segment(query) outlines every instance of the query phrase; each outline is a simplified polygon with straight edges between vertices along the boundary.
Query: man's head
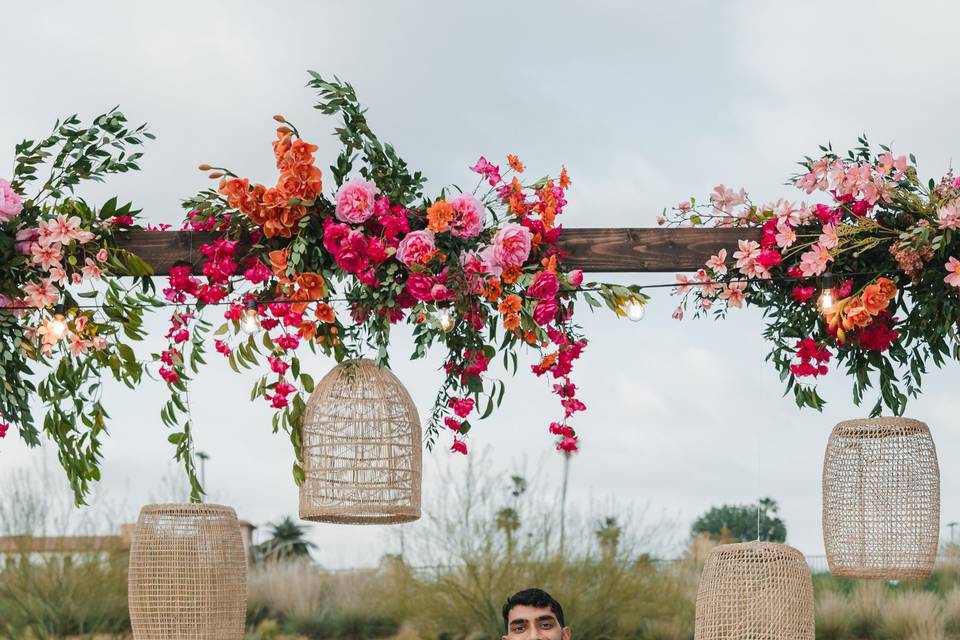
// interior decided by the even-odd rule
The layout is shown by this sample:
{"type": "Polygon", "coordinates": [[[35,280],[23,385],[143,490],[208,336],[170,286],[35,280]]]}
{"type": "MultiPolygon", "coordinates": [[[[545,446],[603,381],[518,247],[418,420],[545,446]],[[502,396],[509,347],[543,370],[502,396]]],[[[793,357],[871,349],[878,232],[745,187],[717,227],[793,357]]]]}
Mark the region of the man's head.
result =
{"type": "Polygon", "coordinates": [[[525,589],[508,598],[503,607],[502,611],[506,633],[502,640],[571,640],[570,630],[565,624],[562,608],[559,603],[543,590],[537,589],[525,589]]]}

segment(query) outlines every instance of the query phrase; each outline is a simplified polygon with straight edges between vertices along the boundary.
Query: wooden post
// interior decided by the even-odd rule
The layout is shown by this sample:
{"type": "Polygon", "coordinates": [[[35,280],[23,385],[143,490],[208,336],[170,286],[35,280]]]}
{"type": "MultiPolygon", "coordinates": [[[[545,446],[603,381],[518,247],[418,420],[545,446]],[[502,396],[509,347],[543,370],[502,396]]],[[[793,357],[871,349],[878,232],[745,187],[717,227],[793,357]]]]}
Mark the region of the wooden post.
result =
{"type": "MultiPolygon", "coordinates": [[[[707,259],[722,248],[726,248],[730,256],[737,248],[737,241],[743,239],[759,240],[759,229],[724,228],[570,228],[563,231],[560,246],[567,255],[564,263],[570,267],[592,272],[674,272],[693,271],[702,267],[707,259]]],[[[201,257],[198,247],[215,239],[215,233],[178,231],[151,232],[136,231],[122,236],[119,246],[134,253],[153,266],[157,275],[165,275],[177,261],[190,262],[196,267],[201,257]]]]}

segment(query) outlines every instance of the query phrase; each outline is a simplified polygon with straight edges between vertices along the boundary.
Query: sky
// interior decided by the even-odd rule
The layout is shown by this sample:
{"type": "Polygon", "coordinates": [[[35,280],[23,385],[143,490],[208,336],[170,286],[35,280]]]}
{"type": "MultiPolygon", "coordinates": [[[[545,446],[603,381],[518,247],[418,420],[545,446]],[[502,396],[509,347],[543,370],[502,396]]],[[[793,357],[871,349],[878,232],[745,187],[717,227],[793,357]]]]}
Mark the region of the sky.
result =
{"type": "MultiPolygon", "coordinates": [[[[960,99],[960,61],[953,46],[960,5],[950,2],[846,2],[500,2],[351,2],[16,3],[7,9],[0,51],[7,62],[0,112],[0,149],[8,150],[0,175],[12,170],[15,143],[47,132],[56,118],[73,113],[89,118],[119,104],[131,121],[147,121],[158,138],[146,147],[141,171],[81,191],[93,203],[116,194],[142,208],[147,222],[179,224],[182,200],[210,183],[195,166],[206,161],[265,182],[275,178],[271,148],[275,113],[282,113],[316,144],[322,168],[335,156],[334,120],[314,110],[306,69],[347,80],[355,87],[375,131],[427,177],[429,194],[451,184],[474,185],[469,167],[481,154],[493,160],[515,152],[537,176],[567,167],[573,180],[564,226],[654,226],[659,211],[693,195],[703,199],[716,184],[746,188],[755,201],[800,197],[784,184],[801,159],[829,140],[837,150],[853,146],[859,133],[918,158],[921,175],[937,178],[950,167],[960,130],[951,125],[960,99]]],[[[677,300],[659,288],[639,324],[583,309],[578,317],[591,341],[574,374],[588,412],[575,420],[583,448],[570,465],[570,501],[599,518],[616,505],[679,523],[678,545],[692,519],[714,504],[752,502],[761,494],[778,500],[790,543],[809,555],[823,554],[819,480],[827,436],[838,420],[865,416],[868,408],[853,406],[848,380],[834,371],[819,385],[829,404],[822,413],[797,409],[764,359],[761,315],[755,310],[734,311],[726,320],[672,321],[677,300]]],[[[285,436],[271,434],[269,408],[247,402],[252,381],[213,358],[190,389],[197,448],[210,454],[205,473],[211,499],[234,506],[240,516],[260,526],[297,511],[297,492],[290,475],[292,453],[285,436]]],[[[113,418],[98,495],[77,517],[93,523],[134,518],[140,504],[168,497],[178,482],[158,410],[166,397],[162,384],[148,380],[136,393],[114,385],[105,396],[113,418]]],[[[472,450],[486,453],[496,472],[536,475],[543,495],[556,496],[563,469],[546,430],[557,408],[545,382],[522,370],[509,384],[503,406],[469,435],[472,450]]],[[[906,414],[930,423],[938,449],[942,476],[942,523],[960,519],[960,469],[948,462],[960,453],[960,403],[954,390],[960,367],[952,363],[929,374],[922,398],[911,402],[906,414]]],[[[373,565],[383,553],[396,551],[396,529],[316,525],[310,532],[319,562],[330,567],[373,565]]],[[[401,328],[391,352],[395,371],[426,416],[439,383],[440,354],[411,363],[409,333],[401,328]]],[[[18,470],[49,467],[53,491],[63,490],[52,446],[30,451],[12,433],[0,443],[0,483],[18,470]]],[[[440,448],[424,454],[426,509],[442,471],[462,475],[468,462],[440,448]]],[[[588,279],[645,284],[673,281],[673,274],[588,274],[588,279]]],[[[304,367],[321,376],[332,362],[308,356],[304,367]]],[[[161,345],[154,337],[137,348],[144,356],[161,345]]],[[[160,313],[151,320],[155,335],[164,332],[160,313]]],[[[410,535],[426,535],[416,523],[410,535]]]]}

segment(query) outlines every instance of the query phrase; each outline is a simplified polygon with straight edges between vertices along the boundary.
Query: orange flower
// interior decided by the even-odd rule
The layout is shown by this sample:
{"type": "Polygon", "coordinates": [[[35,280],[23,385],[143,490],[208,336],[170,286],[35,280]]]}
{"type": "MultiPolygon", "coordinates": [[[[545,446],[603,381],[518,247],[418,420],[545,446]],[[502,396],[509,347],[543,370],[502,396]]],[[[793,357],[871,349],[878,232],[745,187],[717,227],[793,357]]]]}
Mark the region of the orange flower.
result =
{"type": "Polygon", "coordinates": [[[484,291],[484,296],[489,302],[494,303],[498,301],[502,294],[502,287],[499,278],[491,278],[487,281],[487,285],[484,291]]]}
{"type": "Polygon", "coordinates": [[[527,330],[524,334],[524,339],[526,343],[532,345],[537,343],[537,339],[536,332],[532,330],[527,330]]]}
{"type": "Polygon", "coordinates": [[[220,180],[218,192],[222,195],[225,195],[230,206],[237,209],[242,199],[247,193],[249,189],[249,180],[245,178],[236,178],[230,179],[224,178],[220,180]]]}
{"type": "Polygon", "coordinates": [[[292,132],[289,128],[281,127],[276,129],[277,139],[272,142],[277,168],[281,168],[281,163],[283,159],[292,146],[292,132]]]}
{"type": "Polygon", "coordinates": [[[520,311],[522,304],[520,297],[514,293],[505,297],[498,307],[499,312],[504,315],[515,314],[520,311]]]}
{"type": "Polygon", "coordinates": [[[509,285],[515,283],[521,274],[521,269],[518,267],[509,267],[503,271],[501,275],[501,280],[505,283],[509,285]]]}
{"type": "Polygon", "coordinates": [[[875,284],[879,286],[883,296],[889,299],[893,299],[897,294],[897,285],[891,280],[885,277],[881,277],[876,280],[875,284]]]}
{"type": "Polygon", "coordinates": [[[512,154],[507,155],[508,162],[512,169],[518,173],[522,173],[525,168],[523,164],[517,156],[512,154]]]}
{"type": "Polygon", "coordinates": [[[303,339],[308,340],[313,339],[316,335],[317,331],[317,327],[316,323],[307,321],[301,323],[298,329],[298,333],[303,339]]]}
{"type": "Polygon", "coordinates": [[[515,329],[520,325],[521,319],[518,314],[510,314],[505,316],[503,321],[503,325],[506,330],[511,331],[515,329]]]}
{"type": "Polygon", "coordinates": [[[545,271],[548,271],[553,273],[557,272],[557,255],[553,255],[548,258],[544,258],[541,263],[545,271]]]}
{"type": "Polygon", "coordinates": [[[870,315],[876,315],[888,306],[890,299],[883,295],[883,291],[879,284],[872,284],[865,287],[862,294],[862,303],[864,307],[870,315]]]}
{"type": "Polygon", "coordinates": [[[541,362],[537,365],[539,369],[548,369],[553,366],[556,362],[558,357],[558,352],[554,352],[544,357],[541,362]]]}
{"type": "Polygon", "coordinates": [[[523,189],[523,188],[519,180],[514,176],[511,182],[511,190],[513,194],[521,194],[523,189]]]}
{"type": "Polygon", "coordinates": [[[323,277],[319,274],[311,272],[305,272],[295,276],[295,281],[300,289],[306,291],[311,299],[316,299],[322,297],[324,293],[324,286],[325,282],[323,277]]]}
{"type": "Polygon", "coordinates": [[[325,303],[318,303],[316,310],[316,317],[322,322],[331,324],[336,321],[335,311],[331,306],[325,303]]]}
{"type": "Polygon", "coordinates": [[[301,139],[296,139],[292,144],[284,159],[290,161],[288,166],[297,165],[311,164],[314,162],[313,153],[318,150],[318,146],[307,142],[301,139]]]}
{"type": "Polygon", "coordinates": [[[563,190],[569,187],[571,183],[567,170],[565,166],[563,166],[560,174],[559,181],[559,185],[563,190]]]}
{"type": "Polygon", "coordinates": [[[855,328],[861,328],[867,326],[872,320],[872,316],[860,299],[854,299],[846,308],[843,315],[842,325],[845,330],[849,331],[855,328]]]}
{"type": "Polygon", "coordinates": [[[256,214],[260,211],[261,205],[261,200],[266,189],[264,185],[260,184],[255,184],[252,189],[241,197],[237,208],[243,213],[253,219],[256,214]]]}
{"type": "Polygon", "coordinates": [[[278,249],[268,253],[268,259],[275,275],[284,278],[290,253],[290,249],[278,249]]]}
{"type": "Polygon", "coordinates": [[[427,211],[428,225],[430,229],[436,233],[440,233],[446,230],[453,219],[453,211],[452,206],[443,199],[439,199],[430,206],[427,211]]]}

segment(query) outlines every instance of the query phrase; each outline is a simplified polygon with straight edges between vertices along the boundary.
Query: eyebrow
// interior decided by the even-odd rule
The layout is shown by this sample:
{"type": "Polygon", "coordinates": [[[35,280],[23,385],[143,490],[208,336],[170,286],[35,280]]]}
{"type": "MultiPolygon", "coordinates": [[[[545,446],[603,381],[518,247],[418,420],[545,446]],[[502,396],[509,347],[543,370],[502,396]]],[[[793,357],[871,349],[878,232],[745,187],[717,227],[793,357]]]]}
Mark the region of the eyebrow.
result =
{"type": "MultiPolygon", "coordinates": [[[[538,617],[533,622],[542,622],[551,620],[557,622],[558,622],[557,618],[553,614],[549,614],[538,617]]],[[[509,626],[529,622],[525,619],[515,619],[510,621],[509,626]]]]}

